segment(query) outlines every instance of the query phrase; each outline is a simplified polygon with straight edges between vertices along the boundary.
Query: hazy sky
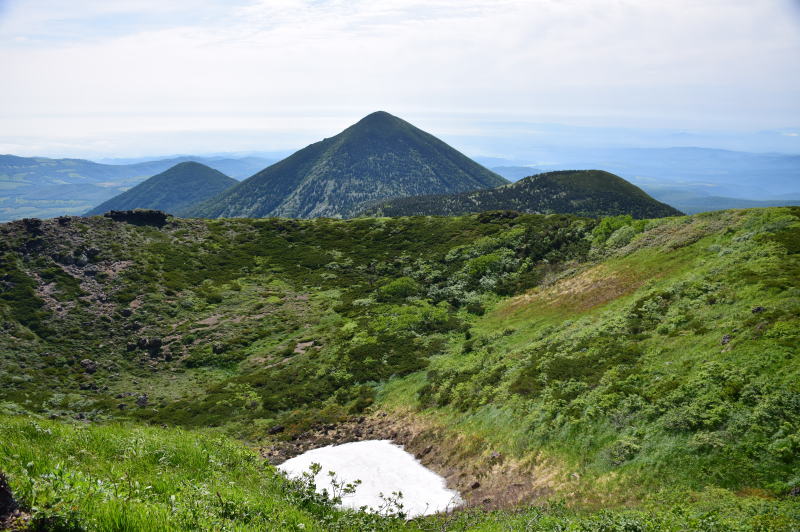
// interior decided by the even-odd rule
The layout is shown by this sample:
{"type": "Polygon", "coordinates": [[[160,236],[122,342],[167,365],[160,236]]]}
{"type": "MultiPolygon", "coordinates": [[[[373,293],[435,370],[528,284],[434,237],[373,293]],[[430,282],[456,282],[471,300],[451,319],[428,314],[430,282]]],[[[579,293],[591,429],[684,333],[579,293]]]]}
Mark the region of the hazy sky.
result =
{"type": "Polygon", "coordinates": [[[0,153],[96,156],[292,149],[334,134],[370,111],[385,109],[476,153],[501,154],[501,139],[517,136],[548,142],[548,123],[577,127],[601,139],[609,127],[635,138],[639,131],[734,131],[773,135],[777,146],[800,147],[800,0],[261,0],[236,2],[208,0],[0,0],[0,153]]]}

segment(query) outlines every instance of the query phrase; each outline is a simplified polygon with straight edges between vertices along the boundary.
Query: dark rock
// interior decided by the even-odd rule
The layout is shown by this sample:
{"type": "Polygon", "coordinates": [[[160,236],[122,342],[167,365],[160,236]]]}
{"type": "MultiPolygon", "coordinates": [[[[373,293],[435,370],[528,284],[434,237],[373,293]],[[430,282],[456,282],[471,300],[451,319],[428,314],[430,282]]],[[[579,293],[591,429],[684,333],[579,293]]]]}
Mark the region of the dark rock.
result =
{"type": "Polygon", "coordinates": [[[115,211],[113,210],[106,213],[103,216],[118,222],[123,222],[140,226],[151,226],[162,227],[166,224],[168,215],[162,211],[146,209],[134,209],[136,210],[115,211]]]}
{"type": "Polygon", "coordinates": [[[84,368],[85,372],[91,374],[97,372],[97,363],[90,359],[84,359],[80,361],[80,365],[84,368]]]}
{"type": "Polygon", "coordinates": [[[732,336],[730,335],[724,335],[721,340],[721,345],[726,345],[732,340],[732,336]]]}
{"type": "Polygon", "coordinates": [[[142,394],[137,397],[136,402],[137,406],[141,407],[145,407],[148,405],[149,401],[148,395],[145,393],[146,394],[142,394]]]}
{"type": "Polygon", "coordinates": [[[96,259],[101,252],[101,250],[95,247],[91,247],[87,249],[86,249],[85,253],[90,260],[92,260],[96,259]]]}
{"type": "Polygon", "coordinates": [[[792,488],[789,493],[789,496],[796,497],[800,497],[800,486],[796,486],[792,488]]]}
{"type": "Polygon", "coordinates": [[[14,512],[19,507],[13,496],[4,474],[0,472],[0,521],[14,512]]]}
{"type": "Polygon", "coordinates": [[[57,223],[61,226],[65,226],[69,225],[71,221],[71,217],[67,216],[60,216],[56,218],[57,223]]]}
{"type": "Polygon", "coordinates": [[[763,312],[767,309],[765,307],[761,306],[757,306],[752,309],[752,313],[754,314],[758,314],[763,312]]]}
{"type": "Polygon", "coordinates": [[[277,425],[270,428],[267,432],[270,435],[272,435],[280,433],[284,431],[285,427],[281,425],[277,425]]]}
{"type": "Polygon", "coordinates": [[[479,482],[475,481],[470,486],[471,489],[474,490],[480,488],[481,484],[479,482]]]}
{"type": "Polygon", "coordinates": [[[118,409],[123,410],[126,408],[127,408],[127,404],[123,403],[120,403],[117,405],[118,409]]]}
{"type": "Polygon", "coordinates": [[[126,346],[126,350],[129,352],[136,350],[137,344],[132,342],[128,342],[126,346]]]}
{"type": "Polygon", "coordinates": [[[120,313],[123,317],[129,317],[132,315],[133,311],[129,308],[125,308],[121,310],[120,313]]]}
{"type": "Polygon", "coordinates": [[[75,264],[79,267],[84,267],[88,265],[89,261],[88,257],[84,254],[80,254],[75,260],[75,264]]]}
{"type": "Polygon", "coordinates": [[[42,220],[37,218],[25,218],[20,221],[25,231],[32,235],[43,235],[42,226],[42,220]]]}
{"type": "Polygon", "coordinates": [[[70,254],[66,254],[56,253],[50,257],[56,262],[63,265],[71,265],[75,263],[75,257],[70,254]]]}
{"type": "Polygon", "coordinates": [[[160,350],[162,346],[162,339],[155,337],[151,338],[143,337],[138,340],[137,345],[140,349],[144,349],[148,351],[152,354],[157,354],[160,350]]]}

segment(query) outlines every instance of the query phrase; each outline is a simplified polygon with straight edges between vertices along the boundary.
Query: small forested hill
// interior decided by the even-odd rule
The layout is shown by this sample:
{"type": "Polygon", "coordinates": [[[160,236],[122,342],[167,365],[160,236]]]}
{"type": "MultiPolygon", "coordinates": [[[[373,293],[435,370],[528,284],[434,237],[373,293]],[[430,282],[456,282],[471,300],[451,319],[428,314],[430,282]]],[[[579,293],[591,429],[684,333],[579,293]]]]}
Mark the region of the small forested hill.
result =
{"type": "Polygon", "coordinates": [[[614,174],[598,170],[554,171],[531,176],[512,184],[491,189],[448,195],[434,195],[400,198],[372,203],[360,212],[365,215],[391,216],[434,215],[456,215],[494,210],[513,210],[526,213],[568,213],[593,217],[620,215],[628,214],[639,219],[680,215],[680,211],[666,204],[657,201],[639,188],[614,174]]]}
{"type": "Polygon", "coordinates": [[[175,214],[179,214],[188,207],[212,197],[236,184],[237,181],[212,168],[196,162],[182,162],[159,174],[150,178],[129,190],[118,195],[90,210],[85,214],[90,215],[102,214],[111,210],[154,209],[175,214]]]}
{"type": "Polygon", "coordinates": [[[455,193],[494,187],[507,183],[505,179],[478,164],[435,137],[386,112],[375,112],[337,135],[311,145],[242,182],[234,188],[188,211],[188,215],[196,217],[263,217],[276,216],[300,218],[329,217],[349,217],[364,202],[378,199],[426,194],[455,193]]]}

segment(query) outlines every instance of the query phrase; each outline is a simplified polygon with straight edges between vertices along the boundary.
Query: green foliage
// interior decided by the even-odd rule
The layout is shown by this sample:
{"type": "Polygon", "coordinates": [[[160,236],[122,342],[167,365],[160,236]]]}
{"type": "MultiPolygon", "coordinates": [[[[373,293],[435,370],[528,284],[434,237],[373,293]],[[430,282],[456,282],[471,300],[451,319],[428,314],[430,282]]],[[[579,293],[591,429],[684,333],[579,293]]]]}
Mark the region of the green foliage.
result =
{"type": "Polygon", "coordinates": [[[621,215],[639,219],[672,216],[682,214],[671,206],[658,202],[636,186],[613,174],[597,170],[548,172],[525,178],[512,184],[489,189],[450,194],[418,195],[374,202],[363,207],[360,213],[375,216],[461,215],[474,212],[514,213],[569,213],[583,216],[596,217],[621,215]]]}
{"type": "Polygon", "coordinates": [[[420,294],[421,288],[420,284],[411,277],[401,277],[391,281],[380,288],[378,292],[382,300],[387,301],[400,300],[420,294]]]}
{"type": "Polygon", "coordinates": [[[37,295],[35,291],[37,284],[31,277],[21,270],[17,259],[12,253],[5,253],[0,261],[0,301],[8,307],[10,314],[21,324],[42,336],[47,336],[51,332],[46,323],[50,313],[43,306],[43,301],[37,295]]]}
{"type": "MultiPolygon", "coordinates": [[[[4,286],[0,296],[0,381],[1,410],[91,420],[95,424],[121,419],[189,427],[212,427],[240,437],[264,441],[271,426],[286,427],[276,438],[288,438],[358,413],[397,404],[463,435],[454,453],[498,451],[521,462],[544,456],[563,467],[566,489],[592,504],[638,501],[667,487],[684,494],[713,486],[781,499],[797,486],[800,418],[798,260],[791,235],[800,228],[795,210],[769,208],[645,222],[626,217],[598,221],[562,215],[525,215],[503,212],[453,218],[173,221],[158,230],[102,219],[41,223],[41,235],[22,234],[20,223],[0,227],[4,286]],[[87,266],[59,264],[50,257],[76,257],[91,246],[100,250],[87,266]],[[602,484],[608,498],[596,503],[594,486],[602,484]]],[[[672,501],[670,508],[592,514],[522,511],[528,518],[515,514],[480,514],[472,527],[539,526],[659,526],[672,521],[702,530],[699,509],[672,501]]],[[[788,514],[778,501],[769,501],[741,519],[790,529],[788,514]]],[[[57,512],[66,523],[85,517],[59,513],[77,499],[68,499],[57,512]]],[[[731,521],[715,508],[710,528],[731,521]]],[[[76,473],[67,483],[82,494],[81,476],[76,473]]],[[[85,464],[64,470],[92,474],[85,464]]],[[[224,529],[218,514],[206,522],[224,529]]],[[[453,519],[468,529],[468,514],[453,519]]]]}

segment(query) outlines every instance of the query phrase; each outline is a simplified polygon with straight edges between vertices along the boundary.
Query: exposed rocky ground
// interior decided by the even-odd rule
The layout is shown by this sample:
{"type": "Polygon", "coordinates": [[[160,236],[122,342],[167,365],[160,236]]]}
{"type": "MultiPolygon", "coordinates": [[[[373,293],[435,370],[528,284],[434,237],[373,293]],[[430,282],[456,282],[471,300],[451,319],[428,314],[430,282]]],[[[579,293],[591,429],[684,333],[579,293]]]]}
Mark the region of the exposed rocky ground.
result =
{"type": "MultiPolygon", "coordinates": [[[[403,446],[406,451],[413,454],[422,464],[445,478],[448,488],[458,490],[468,506],[477,506],[487,509],[507,508],[540,500],[552,493],[555,482],[564,483],[556,478],[556,468],[551,464],[517,460],[486,448],[470,452],[463,444],[464,437],[446,430],[420,416],[405,412],[378,411],[367,416],[359,416],[337,424],[319,425],[288,440],[276,442],[259,450],[274,466],[312,449],[358,441],[375,440],[389,440],[403,446]]],[[[271,429],[272,434],[279,435],[283,428],[277,425],[271,429]]]]}

